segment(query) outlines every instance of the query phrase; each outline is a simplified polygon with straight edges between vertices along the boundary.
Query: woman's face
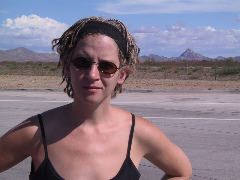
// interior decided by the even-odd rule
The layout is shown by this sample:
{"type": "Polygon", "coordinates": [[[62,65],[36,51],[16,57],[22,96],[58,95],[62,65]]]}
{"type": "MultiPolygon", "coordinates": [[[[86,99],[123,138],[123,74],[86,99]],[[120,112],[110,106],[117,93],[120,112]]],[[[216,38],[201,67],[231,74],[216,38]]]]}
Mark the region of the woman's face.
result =
{"type": "Polygon", "coordinates": [[[119,51],[117,45],[113,39],[105,35],[99,34],[95,34],[91,35],[88,35],[79,40],[73,52],[70,68],[70,73],[71,81],[73,89],[73,97],[75,101],[82,101],[90,103],[100,103],[107,99],[110,100],[113,91],[117,84],[123,84],[126,77],[126,71],[123,69],[117,69],[115,73],[111,73],[111,71],[104,72],[106,71],[101,72],[102,68],[105,70],[112,70],[116,67],[119,68],[120,64],[119,55],[119,51]]]}

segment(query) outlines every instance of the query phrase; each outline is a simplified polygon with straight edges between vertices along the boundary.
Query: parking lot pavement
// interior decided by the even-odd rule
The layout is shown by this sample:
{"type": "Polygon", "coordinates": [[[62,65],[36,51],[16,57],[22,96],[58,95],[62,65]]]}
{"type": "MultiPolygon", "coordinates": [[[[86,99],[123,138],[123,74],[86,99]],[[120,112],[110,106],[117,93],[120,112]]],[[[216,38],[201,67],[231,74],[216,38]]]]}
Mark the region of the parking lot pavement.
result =
{"type": "MultiPolygon", "coordinates": [[[[192,92],[176,91],[159,91],[151,92],[137,91],[123,93],[113,100],[112,104],[128,110],[140,116],[147,118],[160,128],[169,138],[183,149],[191,160],[193,168],[193,180],[234,180],[239,179],[240,175],[239,167],[240,157],[240,95],[238,92],[210,91],[196,91],[192,92]]],[[[53,108],[71,102],[71,99],[61,92],[39,91],[0,91],[0,136],[13,126],[30,116],[40,113],[48,109],[53,108]]],[[[28,179],[28,175],[30,170],[30,159],[28,159],[5,172],[0,174],[0,180],[10,180],[17,179],[21,180],[28,179]]],[[[159,179],[164,173],[149,162],[144,159],[140,164],[139,169],[142,175],[140,180],[152,180],[159,179]]]]}

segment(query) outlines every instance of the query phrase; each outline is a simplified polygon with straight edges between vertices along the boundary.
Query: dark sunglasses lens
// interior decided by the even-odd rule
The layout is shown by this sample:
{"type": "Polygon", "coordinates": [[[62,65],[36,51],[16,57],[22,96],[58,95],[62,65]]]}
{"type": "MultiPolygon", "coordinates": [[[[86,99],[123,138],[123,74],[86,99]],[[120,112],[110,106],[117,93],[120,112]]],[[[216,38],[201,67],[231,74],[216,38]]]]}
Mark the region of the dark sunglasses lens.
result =
{"type": "Polygon", "coordinates": [[[101,72],[105,74],[114,74],[118,69],[117,67],[114,63],[102,61],[100,63],[99,61],[98,67],[101,72]]]}
{"type": "Polygon", "coordinates": [[[91,68],[92,63],[90,61],[84,60],[80,60],[78,61],[74,61],[72,62],[74,66],[78,69],[86,69],[91,68]]]}

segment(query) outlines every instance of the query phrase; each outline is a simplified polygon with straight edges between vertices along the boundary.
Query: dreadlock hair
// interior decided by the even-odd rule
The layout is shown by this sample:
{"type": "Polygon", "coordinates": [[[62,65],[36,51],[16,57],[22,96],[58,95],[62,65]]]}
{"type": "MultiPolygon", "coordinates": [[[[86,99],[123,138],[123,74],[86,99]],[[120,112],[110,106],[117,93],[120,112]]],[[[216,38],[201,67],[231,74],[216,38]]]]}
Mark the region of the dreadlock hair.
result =
{"type": "MultiPolygon", "coordinates": [[[[120,21],[116,19],[106,19],[102,17],[90,17],[88,18],[81,19],[74,24],[68,29],[64,32],[60,38],[53,39],[52,44],[52,49],[58,51],[56,52],[60,55],[59,60],[58,67],[62,67],[62,80],[61,84],[66,81],[66,86],[63,91],[68,94],[69,97],[73,98],[73,89],[71,83],[71,78],[69,75],[70,65],[72,58],[73,51],[77,44],[80,39],[89,34],[94,34],[98,33],[106,35],[110,37],[117,43],[119,51],[120,66],[128,66],[130,72],[135,71],[138,60],[139,49],[135,42],[133,36],[129,33],[124,24],[120,21]],[[114,32],[109,34],[109,31],[114,32]],[[90,25],[90,30],[88,29],[90,25]]],[[[122,85],[117,84],[111,97],[115,97],[117,94],[122,92],[122,85]]]]}

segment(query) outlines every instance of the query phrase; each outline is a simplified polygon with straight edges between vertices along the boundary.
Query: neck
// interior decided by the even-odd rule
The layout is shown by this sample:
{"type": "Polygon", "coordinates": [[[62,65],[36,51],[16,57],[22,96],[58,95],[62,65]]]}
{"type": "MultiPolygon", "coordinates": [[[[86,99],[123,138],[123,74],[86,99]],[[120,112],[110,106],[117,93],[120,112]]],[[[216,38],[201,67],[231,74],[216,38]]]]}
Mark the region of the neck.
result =
{"type": "Polygon", "coordinates": [[[87,123],[92,125],[96,125],[102,123],[102,122],[107,120],[109,118],[107,118],[110,113],[111,109],[110,100],[106,99],[106,100],[98,104],[94,104],[82,102],[74,101],[71,105],[71,113],[74,118],[74,121],[82,122],[83,123],[87,123]]]}

